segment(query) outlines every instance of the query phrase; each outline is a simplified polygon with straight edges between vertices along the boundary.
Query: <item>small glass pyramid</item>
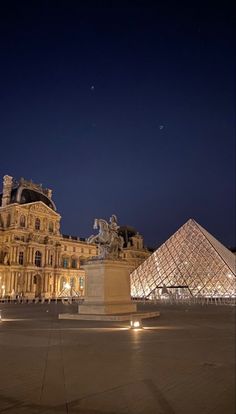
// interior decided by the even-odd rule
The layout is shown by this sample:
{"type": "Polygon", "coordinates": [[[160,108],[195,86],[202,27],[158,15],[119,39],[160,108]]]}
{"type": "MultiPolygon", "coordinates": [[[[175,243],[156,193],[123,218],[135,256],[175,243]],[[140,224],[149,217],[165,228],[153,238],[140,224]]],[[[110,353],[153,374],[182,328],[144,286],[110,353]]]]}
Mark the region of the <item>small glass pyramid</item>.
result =
{"type": "Polygon", "coordinates": [[[169,294],[175,298],[196,297],[204,297],[213,298],[217,297],[234,298],[236,295],[236,256],[232,253],[196,222],[195,220],[190,219],[131,274],[131,296],[139,298],[162,298],[169,294]]]}

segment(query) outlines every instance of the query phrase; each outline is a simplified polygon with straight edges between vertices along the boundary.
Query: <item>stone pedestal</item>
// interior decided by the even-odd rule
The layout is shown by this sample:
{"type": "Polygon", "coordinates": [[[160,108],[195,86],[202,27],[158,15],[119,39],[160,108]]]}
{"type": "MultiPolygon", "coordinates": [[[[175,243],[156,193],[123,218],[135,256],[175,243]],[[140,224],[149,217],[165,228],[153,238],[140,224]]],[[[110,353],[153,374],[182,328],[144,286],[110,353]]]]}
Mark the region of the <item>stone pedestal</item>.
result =
{"type": "Polygon", "coordinates": [[[85,271],[85,297],[84,304],[79,306],[79,314],[91,314],[96,315],[100,314],[104,315],[109,314],[116,314],[136,312],[136,304],[131,303],[130,290],[130,266],[125,260],[111,260],[106,259],[104,260],[91,260],[84,264],[83,267],[85,271]]]}

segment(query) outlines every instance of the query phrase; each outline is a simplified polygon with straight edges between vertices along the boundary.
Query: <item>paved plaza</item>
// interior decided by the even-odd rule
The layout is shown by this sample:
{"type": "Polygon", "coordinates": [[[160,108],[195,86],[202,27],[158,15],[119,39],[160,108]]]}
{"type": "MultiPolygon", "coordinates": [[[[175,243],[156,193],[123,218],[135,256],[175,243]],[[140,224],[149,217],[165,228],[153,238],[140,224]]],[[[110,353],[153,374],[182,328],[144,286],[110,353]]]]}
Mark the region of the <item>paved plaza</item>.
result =
{"type": "Polygon", "coordinates": [[[144,321],[144,330],[130,330],[127,323],[58,320],[58,313],[76,312],[76,305],[67,305],[52,303],[48,304],[0,304],[2,319],[0,326],[0,358],[1,368],[0,391],[0,413],[14,414],[33,413],[131,414],[235,414],[235,307],[210,305],[206,306],[195,305],[191,307],[187,305],[139,305],[139,310],[160,310],[160,317],[144,321]]]}

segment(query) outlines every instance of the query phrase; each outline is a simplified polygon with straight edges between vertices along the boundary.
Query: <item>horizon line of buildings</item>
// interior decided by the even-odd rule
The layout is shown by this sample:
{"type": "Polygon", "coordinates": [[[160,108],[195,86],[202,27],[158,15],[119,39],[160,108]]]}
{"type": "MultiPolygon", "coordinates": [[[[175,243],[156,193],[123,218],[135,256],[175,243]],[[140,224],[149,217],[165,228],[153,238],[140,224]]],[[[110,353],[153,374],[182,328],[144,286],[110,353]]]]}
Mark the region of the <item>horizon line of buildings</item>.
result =
{"type": "MultiPolygon", "coordinates": [[[[55,204],[52,198],[52,190],[43,188],[42,186],[21,178],[18,182],[6,174],[3,178],[3,190],[0,194],[0,297],[12,297],[20,295],[30,299],[37,297],[49,298],[72,295],[83,296],[85,285],[85,271],[80,267],[83,260],[97,255],[97,246],[88,244],[84,238],[61,234],[60,229],[61,215],[57,212],[55,204]]],[[[126,226],[120,228],[125,241],[123,257],[130,265],[131,272],[151,254],[144,246],[142,236],[132,227],[126,226]]]]}
{"type": "MultiPolygon", "coordinates": [[[[82,267],[83,260],[97,256],[98,252],[97,244],[87,244],[86,239],[75,236],[70,236],[60,233],[60,227],[61,215],[57,212],[55,204],[52,198],[52,191],[32,182],[21,178],[18,182],[6,174],[3,178],[3,190],[0,194],[0,298],[14,298],[19,295],[28,299],[41,298],[52,298],[74,296],[84,296],[85,290],[85,273],[82,267]]],[[[132,226],[121,226],[119,230],[124,239],[123,259],[127,261],[130,267],[131,293],[133,297],[146,298],[160,298],[168,296],[179,298],[200,296],[207,297],[236,297],[235,273],[236,261],[236,256],[218,241],[194,220],[190,219],[167,240],[152,253],[144,247],[143,238],[132,226]]]]}

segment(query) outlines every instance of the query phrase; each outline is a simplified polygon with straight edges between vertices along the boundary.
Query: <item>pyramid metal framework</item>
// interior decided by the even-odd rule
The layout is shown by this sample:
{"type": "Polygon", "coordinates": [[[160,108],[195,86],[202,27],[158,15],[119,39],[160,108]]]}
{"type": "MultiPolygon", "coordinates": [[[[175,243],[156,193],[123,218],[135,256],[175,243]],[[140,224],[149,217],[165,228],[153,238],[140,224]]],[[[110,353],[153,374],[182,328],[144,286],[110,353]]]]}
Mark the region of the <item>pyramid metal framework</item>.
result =
{"type": "Polygon", "coordinates": [[[224,297],[231,298],[236,297],[236,256],[225,247],[194,220],[190,219],[131,274],[131,296],[139,298],[158,298],[167,295],[172,295],[177,298],[182,297],[224,297]]]}

